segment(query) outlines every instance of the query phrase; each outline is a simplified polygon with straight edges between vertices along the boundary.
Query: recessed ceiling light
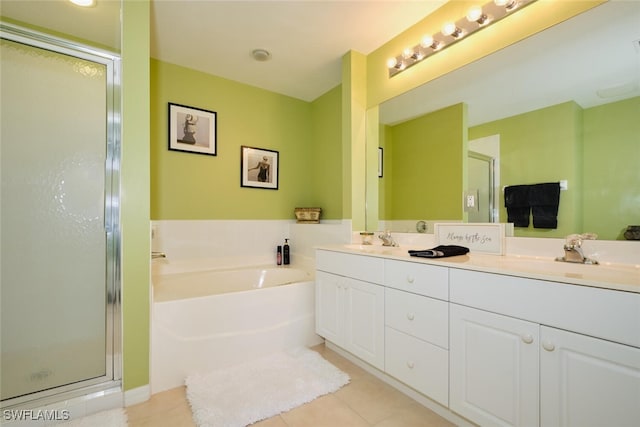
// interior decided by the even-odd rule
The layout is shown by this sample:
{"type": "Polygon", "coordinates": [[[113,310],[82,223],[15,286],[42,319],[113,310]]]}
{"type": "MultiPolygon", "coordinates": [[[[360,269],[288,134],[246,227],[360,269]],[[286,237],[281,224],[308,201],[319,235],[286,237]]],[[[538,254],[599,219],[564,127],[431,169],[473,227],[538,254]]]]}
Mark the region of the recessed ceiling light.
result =
{"type": "Polygon", "coordinates": [[[96,5],[96,0],[68,0],[72,3],[79,6],[84,7],[92,7],[96,5]]]}
{"type": "Polygon", "coordinates": [[[265,49],[255,49],[252,51],[252,55],[255,60],[262,62],[269,60],[271,56],[270,52],[265,49]]]}

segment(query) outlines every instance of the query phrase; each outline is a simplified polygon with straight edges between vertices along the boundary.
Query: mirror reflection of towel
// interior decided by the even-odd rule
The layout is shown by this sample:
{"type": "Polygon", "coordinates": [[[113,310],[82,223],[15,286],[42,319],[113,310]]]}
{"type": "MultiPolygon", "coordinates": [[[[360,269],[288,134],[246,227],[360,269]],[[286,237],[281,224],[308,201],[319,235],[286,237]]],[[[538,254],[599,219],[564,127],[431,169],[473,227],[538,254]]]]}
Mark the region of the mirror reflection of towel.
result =
{"type": "Polygon", "coordinates": [[[546,183],[530,185],[529,199],[533,216],[533,224],[534,228],[538,228],[553,229],[557,228],[557,216],[559,207],[560,189],[560,184],[557,182],[553,183],[546,183]]]}
{"type": "Polygon", "coordinates": [[[514,185],[505,187],[504,191],[505,201],[505,206],[507,210],[508,222],[513,223],[515,227],[529,227],[530,206],[531,206],[529,201],[530,185],[514,185]]]}

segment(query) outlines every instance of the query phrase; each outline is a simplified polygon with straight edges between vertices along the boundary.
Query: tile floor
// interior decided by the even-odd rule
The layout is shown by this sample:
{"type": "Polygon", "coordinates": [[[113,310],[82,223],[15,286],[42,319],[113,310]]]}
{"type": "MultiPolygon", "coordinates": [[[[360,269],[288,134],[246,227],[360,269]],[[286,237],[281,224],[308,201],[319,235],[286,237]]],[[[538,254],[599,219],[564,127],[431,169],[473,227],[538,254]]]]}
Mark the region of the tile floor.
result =
{"type": "MultiPolygon", "coordinates": [[[[388,385],[323,345],[312,348],[334,365],[350,375],[351,383],[332,394],[326,395],[290,411],[253,424],[256,427],[365,427],[369,426],[384,427],[447,427],[453,424],[388,385]]],[[[153,395],[149,401],[127,408],[129,427],[190,427],[194,426],[189,405],[185,395],[185,388],[181,387],[153,395]]]]}

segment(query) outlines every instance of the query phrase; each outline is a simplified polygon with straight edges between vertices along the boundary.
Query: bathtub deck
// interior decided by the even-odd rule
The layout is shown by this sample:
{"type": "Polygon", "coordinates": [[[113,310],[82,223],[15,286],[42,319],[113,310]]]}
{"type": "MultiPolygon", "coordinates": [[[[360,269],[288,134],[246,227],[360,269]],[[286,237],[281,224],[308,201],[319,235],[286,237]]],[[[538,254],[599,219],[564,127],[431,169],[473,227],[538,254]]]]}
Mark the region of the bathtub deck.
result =
{"type": "MultiPolygon", "coordinates": [[[[258,427],[322,427],[347,426],[351,427],[384,426],[423,426],[446,427],[455,425],[419,404],[331,350],[319,345],[311,349],[319,352],[326,359],[350,375],[352,382],[335,393],[321,397],[310,403],[252,425],[258,427]]],[[[191,410],[187,401],[184,386],[153,395],[150,401],[127,408],[129,427],[141,427],[145,426],[162,427],[195,426],[191,416],[191,410]]]]}

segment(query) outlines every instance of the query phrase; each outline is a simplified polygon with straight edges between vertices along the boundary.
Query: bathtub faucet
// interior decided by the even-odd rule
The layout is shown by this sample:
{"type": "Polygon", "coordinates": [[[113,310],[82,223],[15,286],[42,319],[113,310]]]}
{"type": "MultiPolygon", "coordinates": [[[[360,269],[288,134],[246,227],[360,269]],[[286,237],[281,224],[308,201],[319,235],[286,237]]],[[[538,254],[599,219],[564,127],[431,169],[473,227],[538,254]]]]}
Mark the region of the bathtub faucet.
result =
{"type": "Polygon", "coordinates": [[[385,233],[381,234],[378,236],[383,242],[382,246],[390,246],[397,247],[398,243],[394,240],[390,232],[391,231],[385,231],[385,233]]]}
{"type": "Polygon", "coordinates": [[[166,254],[162,252],[154,251],[152,251],[151,256],[152,259],[162,258],[166,258],[166,254]]]}

